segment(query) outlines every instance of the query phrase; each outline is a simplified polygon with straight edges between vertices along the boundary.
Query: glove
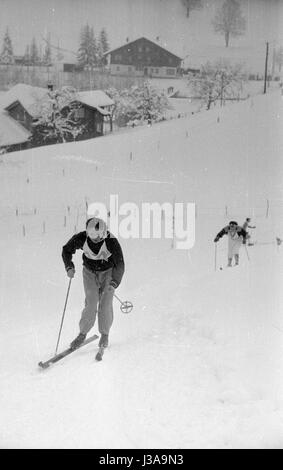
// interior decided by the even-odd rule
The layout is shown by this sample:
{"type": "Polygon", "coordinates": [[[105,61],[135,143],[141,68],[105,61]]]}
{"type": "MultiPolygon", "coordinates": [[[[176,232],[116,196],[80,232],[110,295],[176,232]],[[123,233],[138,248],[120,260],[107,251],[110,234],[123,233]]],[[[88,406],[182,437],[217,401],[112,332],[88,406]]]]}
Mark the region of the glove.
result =
{"type": "Polygon", "coordinates": [[[73,278],[75,274],[75,268],[68,268],[67,271],[67,275],[69,278],[73,278]]]}
{"type": "Polygon", "coordinates": [[[115,281],[111,280],[108,287],[108,290],[114,293],[114,292],[117,287],[117,285],[115,281]]]}
{"type": "Polygon", "coordinates": [[[214,241],[215,243],[219,241],[219,238],[217,237],[215,237],[214,241]]]}

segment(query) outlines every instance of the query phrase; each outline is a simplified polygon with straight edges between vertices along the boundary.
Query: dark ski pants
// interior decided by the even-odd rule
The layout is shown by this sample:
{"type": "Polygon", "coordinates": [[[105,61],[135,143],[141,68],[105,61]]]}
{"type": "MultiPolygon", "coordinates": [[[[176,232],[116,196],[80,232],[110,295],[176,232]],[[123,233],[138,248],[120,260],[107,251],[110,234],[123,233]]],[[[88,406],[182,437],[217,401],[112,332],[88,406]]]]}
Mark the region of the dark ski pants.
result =
{"type": "Polygon", "coordinates": [[[98,314],[98,329],[101,334],[109,334],[109,331],[113,322],[113,292],[108,290],[109,284],[112,278],[112,268],[108,270],[100,272],[99,271],[93,272],[84,267],[83,268],[83,281],[85,293],[85,307],[82,312],[79,325],[81,333],[87,334],[95,324],[96,316],[98,314]]]}

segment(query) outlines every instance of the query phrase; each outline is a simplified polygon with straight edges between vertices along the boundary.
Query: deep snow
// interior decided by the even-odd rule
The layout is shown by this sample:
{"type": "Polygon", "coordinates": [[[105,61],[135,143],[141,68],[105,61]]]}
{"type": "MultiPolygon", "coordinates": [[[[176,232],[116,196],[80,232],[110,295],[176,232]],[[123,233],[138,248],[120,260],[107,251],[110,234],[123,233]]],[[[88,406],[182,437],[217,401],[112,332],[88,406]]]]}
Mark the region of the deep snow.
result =
{"type": "MultiPolygon", "coordinates": [[[[281,246],[277,246],[275,238],[283,236],[282,215],[282,98],[276,90],[269,94],[192,116],[93,140],[29,150],[2,156],[0,165],[1,207],[0,329],[1,369],[0,405],[1,409],[0,448],[283,448],[283,333],[281,280],[283,267],[281,246]],[[92,343],[45,371],[38,370],[37,363],[54,354],[68,283],[61,258],[61,247],[75,231],[84,229],[86,203],[97,201],[108,203],[110,194],[118,194],[120,203],[131,201],[139,205],[144,201],[197,202],[196,245],[189,251],[172,249],[171,240],[120,239],[125,255],[126,273],[116,295],[134,302],[134,311],[128,315],[121,314],[117,300],[110,347],[100,364],[93,361],[97,345],[92,343]],[[242,250],[239,268],[226,269],[227,240],[222,239],[217,246],[217,271],[214,270],[215,250],[213,240],[217,232],[232,218],[242,223],[249,214],[257,228],[251,232],[256,245],[242,250]]],[[[74,257],[77,270],[71,288],[59,350],[63,349],[77,333],[81,309],[84,301],[81,272],[81,252],[74,257]]]]}

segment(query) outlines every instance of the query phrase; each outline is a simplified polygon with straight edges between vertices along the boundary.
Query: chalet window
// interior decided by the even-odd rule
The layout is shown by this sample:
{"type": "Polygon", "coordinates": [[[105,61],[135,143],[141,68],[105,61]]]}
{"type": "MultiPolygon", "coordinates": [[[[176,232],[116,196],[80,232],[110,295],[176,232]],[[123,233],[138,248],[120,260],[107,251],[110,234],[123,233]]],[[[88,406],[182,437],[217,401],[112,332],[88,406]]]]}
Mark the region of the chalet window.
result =
{"type": "Polygon", "coordinates": [[[119,71],[120,71],[120,66],[116,66],[116,70],[119,71]]]}
{"type": "Polygon", "coordinates": [[[74,115],[75,119],[80,119],[85,117],[85,108],[81,107],[77,109],[76,108],[74,115]]]}
{"type": "Polygon", "coordinates": [[[141,46],[138,47],[138,52],[142,52],[143,51],[143,47],[141,46]]]}
{"type": "Polygon", "coordinates": [[[168,59],[169,64],[172,64],[172,58],[170,56],[168,59]]]}
{"type": "Polygon", "coordinates": [[[150,47],[148,46],[146,46],[146,51],[149,52],[150,51],[150,47]]]}
{"type": "Polygon", "coordinates": [[[122,58],[121,54],[116,54],[115,56],[115,60],[119,61],[119,60],[123,59],[122,58]]]}
{"type": "Polygon", "coordinates": [[[102,122],[97,122],[96,125],[96,129],[97,133],[102,133],[102,122]]]}
{"type": "Polygon", "coordinates": [[[159,74],[157,73],[159,73],[159,69],[157,67],[155,70],[155,73],[159,74]]]}
{"type": "Polygon", "coordinates": [[[128,68],[128,72],[131,72],[132,71],[132,67],[130,65],[128,68]]]}
{"type": "Polygon", "coordinates": [[[167,68],[166,70],[166,74],[169,75],[175,75],[175,69],[173,68],[167,68]]]}
{"type": "Polygon", "coordinates": [[[143,70],[143,66],[141,65],[137,65],[136,67],[136,71],[140,71],[143,70]]]}

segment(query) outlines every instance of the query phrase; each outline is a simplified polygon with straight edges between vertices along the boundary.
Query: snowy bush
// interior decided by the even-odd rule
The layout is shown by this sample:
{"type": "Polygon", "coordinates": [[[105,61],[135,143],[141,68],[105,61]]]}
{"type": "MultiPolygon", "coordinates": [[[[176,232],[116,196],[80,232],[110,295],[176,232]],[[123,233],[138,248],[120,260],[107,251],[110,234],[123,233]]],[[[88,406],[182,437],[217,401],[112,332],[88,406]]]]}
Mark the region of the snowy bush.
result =
{"type": "Polygon", "coordinates": [[[115,101],[114,118],[118,126],[132,125],[136,125],[143,122],[156,122],[164,119],[165,110],[170,107],[167,97],[162,93],[153,87],[149,82],[145,82],[142,86],[132,86],[131,88],[120,91],[113,88],[107,90],[107,94],[115,101]]]}
{"type": "Polygon", "coordinates": [[[239,98],[245,78],[241,65],[237,64],[233,66],[227,61],[217,61],[212,64],[209,62],[202,66],[200,72],[196,75],[189,74],[189,85],[197,96],[202,99],[206,106],[207,110],[209,110],[212,104],[218,101],[222,103],[227,99],[235,99],[239,98]]]}
{"type": "Polygon", "coordinates": [[[38,117],[33,123],[32,144],[37,145],[52,143],[63,142],[74,140],[84,131],[85,127],[76,117],[76,112],[81,106],[78,102],[75,88],[70,87],[63,87],[59,90],[50,91],[44,99],[38,103],[36,113],[38,117]]]}

